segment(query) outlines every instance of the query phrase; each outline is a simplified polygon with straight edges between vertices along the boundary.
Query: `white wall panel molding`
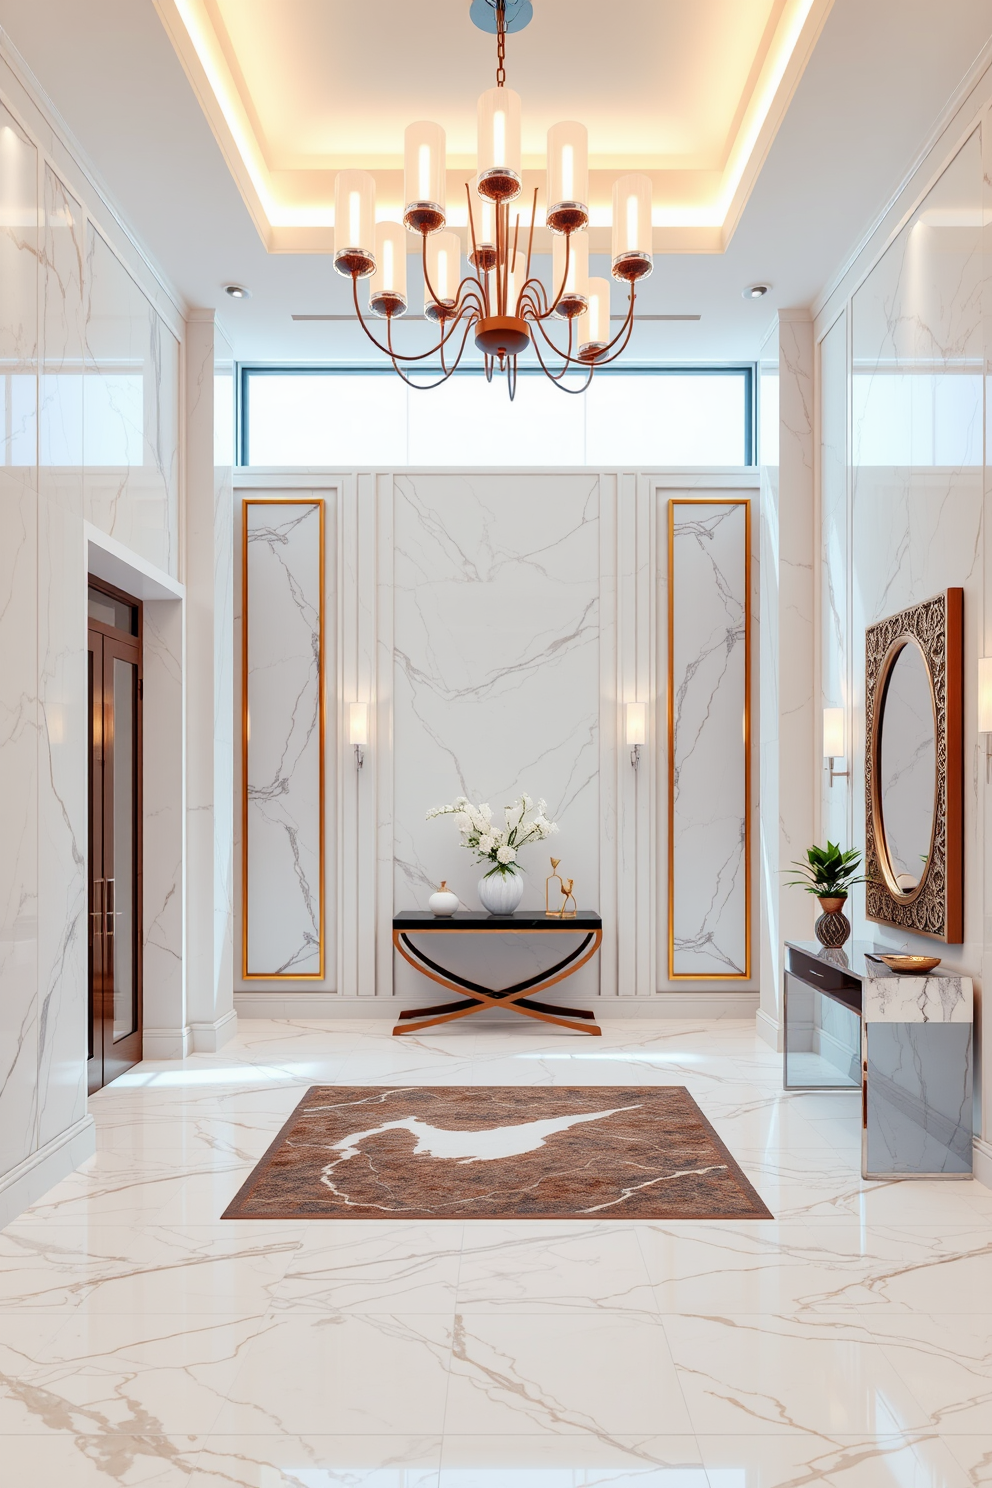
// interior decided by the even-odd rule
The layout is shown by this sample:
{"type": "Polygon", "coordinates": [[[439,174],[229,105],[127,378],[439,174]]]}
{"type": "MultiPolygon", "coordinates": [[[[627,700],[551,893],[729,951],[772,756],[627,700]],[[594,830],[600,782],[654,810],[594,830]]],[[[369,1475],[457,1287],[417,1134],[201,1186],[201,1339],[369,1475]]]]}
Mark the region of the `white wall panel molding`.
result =
{"type": "Polygon", "coordinates": [[[325,602],[324,504],[322,500],[274,501],[258,498],[244,503],[242,680],[248,691],[243,708],[242,978],[324,978],[326,945],[324,808],[325,800],[325,602]]]}
{"type": "MultiPolygon", "coordinates": [[[[755,471],[404,471],[238,471],[238,494],[288,499],[321,494],[328,498],[327,538],[337,642],[328,652],[328,726],[342,741],[327,748],[338,821],[327,833],[337,884],[328,930],[337,952],[322,986],[240,985],[234,1004],[244,1014],[281,1007],[369,1011],[421,1002],[425,991],[414,974],[395,968],[390,925],[395,909],[422,905],[441,875],[452,878],[465,903],[474,907],[479,870],[459,847],[448,822],[424,822],[427,808],[462,791],[499,803],[521,787],[545,796],[562,818],[562,835],[551,844],[586,905],[601,908],[606,929],[602,959],[569,988],[569,1001],[595,999],[657,1011],[688,1007],[684,986],[664,988],[658,949],[664,934],[665,734],[657,719],[664,702],[664,529],[669,493],[755,491],[755,471]],[[625,741],[624,704],[627,700],[647,703],[648,738],[635,773],[625,741]],[[349,704],[368,703],[368,741],[360,771],[349,738],[349,704]]],[[[548,848],[528,853],[525,905],[542,903],[548,848]]],[[[503,946],[491,976],[503,980],[511,949],[503,946]]]]}
{"type": "Polygon", "coordinates": [[[669,612],[667,693],[668,709],[669,858],[668,863],[668,977],[672,980],[749,980],[751,968],[751,742],[750,499],[725,497],[672,497],[668,503],[669,612]]]}

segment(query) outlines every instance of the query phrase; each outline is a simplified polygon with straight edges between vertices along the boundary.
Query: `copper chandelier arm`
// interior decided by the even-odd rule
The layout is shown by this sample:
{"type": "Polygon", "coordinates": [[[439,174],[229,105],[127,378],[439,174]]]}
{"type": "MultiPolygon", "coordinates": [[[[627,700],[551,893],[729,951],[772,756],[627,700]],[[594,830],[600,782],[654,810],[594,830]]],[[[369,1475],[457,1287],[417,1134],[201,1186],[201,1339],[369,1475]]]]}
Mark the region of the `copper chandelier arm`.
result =
{"type": "Polygon", "coordinates": [[[627,316],[623,325],[617,335],[596,359],[596,365],[606,365],[615,360],[623,353],[631,337],[634,320],[634,312],[635,292],[633,283],[631,283],[630,298],[627,316]],[[618,343],[622,342],[612,356],[607,357],[606,353],[612,350],[618,343]]]}
{"type": "MultiPolygon", "coordinates": [[[[542,369],[549,380],[559,390],[572,395],[579,395],[585,393],[592,382],[596,364],[595,362],[580,362],[570,356],[570,349],[560,373],[554,375],[546,365],[535,337],[533,343],[535,352],[542,369]],[[587,373],[586,380],[580,387],[574,388],[567,387],[563,380],[569,369],[569,364],[581,366],[587,373]]],[[[569,347],[571,350],[572,334],[572,327],[570,322],[569,329],[569,347]]]]}
{"type": "MultiPolygon", "coordinates": [[[[410,387],[415,390],[433,390],[449,380],[460,364],[469,332],[473,323],[472,319],[467,319],[458,352],[454,362],[450,369],[440,378],[430,384],[418,384],[409,377],[400,365],[395,355],[390,348],[386,348],[386,354],[390,356],[394,371],[410,387]]],[[[387,324],[387,332],[391,335],[391,316],[387,324]]],[[[454,322],[454,327],[460,323],[460,319],[454,322]]]]}
{"type": "MultiPolygon", "coordinates": [[[[352,275],[353,297],[356,313],[361,327],[372,344],[395,363],[398,356],[403,362],[413,362],[427,359],[438,354],[443,346],[454,334],[459,324],[466,313],[472,314],[472,311],[463,311],[458,315],[450,318],[450,329],[446,330],[438,343],[423,353],[399,353],[389,345],[382,344],[372,332],[363,317],[357,295],[357,276],[352,275]]],[[[388,339],[391,344],[391,326],[395,316],[387,316],[388,339]]]]}
{"type": "MultiPolygon", "coordinates": [[[[555,355],[564,359],[567,364],[584,370],[588,368],[590,364],[588,360],[574,356],[569,352],[562,351],[551,339],[544,327],[542,319],[537,318],[527,323],[535,325],[543,338],[555,355]]],[[[536,337],[532,339],[536,350],[537,344],[536,337]]],[[[570,346],[571,342],[571,324],[570,326],[570,346]]]]}

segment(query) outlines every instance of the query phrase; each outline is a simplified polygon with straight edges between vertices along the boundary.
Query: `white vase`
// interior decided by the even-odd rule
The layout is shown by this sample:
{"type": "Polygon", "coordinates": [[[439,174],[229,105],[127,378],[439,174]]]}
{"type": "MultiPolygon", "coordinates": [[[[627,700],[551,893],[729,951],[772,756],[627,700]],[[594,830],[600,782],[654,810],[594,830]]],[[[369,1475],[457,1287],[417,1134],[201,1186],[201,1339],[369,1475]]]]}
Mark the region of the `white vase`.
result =
{"type": "Polygon", "coordinates": [[[447,889],[446,881],[442,881],[439,890],[432,894],[428,901],[429,907],[435,917],[451,917],[457,910],[459,902],[457,895],[447,889]]]}
{"type": "Polygon", "coordinates": [[[512,915],[518,907],[524,891],[524,882],[521,874],[514,872],[505,874],[495,874],[481,879],[478,888],[479,897],[484,908],[492,915],[512,915]]]}

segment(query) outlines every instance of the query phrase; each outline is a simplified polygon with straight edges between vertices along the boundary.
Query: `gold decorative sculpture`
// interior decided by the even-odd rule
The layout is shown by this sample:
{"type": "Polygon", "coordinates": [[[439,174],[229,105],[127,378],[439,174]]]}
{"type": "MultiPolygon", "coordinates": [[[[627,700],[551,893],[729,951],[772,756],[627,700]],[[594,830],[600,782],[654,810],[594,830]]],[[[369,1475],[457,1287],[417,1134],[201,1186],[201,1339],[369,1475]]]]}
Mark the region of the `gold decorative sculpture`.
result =
{"type": "Polygon", "coordinates": [[[546,879],[546,917],[558,917],[559,912],[557,908],[552,908],[551,901],[551,884],[556,881],[560,889],[564,891],[563,881],[557,871],[561,859],[551,858],[552,874],[546,879]]]}
{"type": "Polygon", "coordinates": [[[562,905],[557,917],[561,919],[577,917],[577,907],[573,892],[574,879],[569,879],[567,883],[563,882],[561,890],[563,897],[562,905]],[[572,905],[572,910],[567,909],[570,901],[572,905]]]}

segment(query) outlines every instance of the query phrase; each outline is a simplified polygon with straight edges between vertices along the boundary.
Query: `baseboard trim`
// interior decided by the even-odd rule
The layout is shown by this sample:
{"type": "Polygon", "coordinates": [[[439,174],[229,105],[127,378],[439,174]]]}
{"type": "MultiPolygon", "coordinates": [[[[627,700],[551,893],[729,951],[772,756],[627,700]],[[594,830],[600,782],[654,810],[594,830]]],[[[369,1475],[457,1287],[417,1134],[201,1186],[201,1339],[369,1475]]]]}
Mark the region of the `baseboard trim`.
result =
{"type": "Polygon", "coordinates": [[[782,1033],[780,1023],[766,1011],[758,1007],[755,1018],[757,1035],[776,1052],[782,1053],[782,1033]]]}
{"type": "Polygon", "coordinates": [[[973,1145],[973,1169],[974,1177],[987,1187],[992,1188],[992,1143],[976,1135],[973,1145]]]}
{"type": "Polygon", "coordinates": [[[232,1008],[220,1018],[210,1023],[192,1023],[190,1027],[191,1049],[193,1053],[215,1053],[237,1033],[238,1013],[232,1008]]]}
{"type": "Polygon", "coordinates": [[[94,1153],[96,1149],[96,1133],[94,1118],[88,1114],[21,1162],[0,1178],[0,1229],[10,1223],[94,1153]]]}
{"type": "Polygon", "coordinates": [[[191,1029],[187,1026],[179,1029],[159,1029],[144,1027],[142,1034],[142,1058],[146,1060],[183,1060],[191,1051],[191,1029]]]}
{"type": "MultiPolygon", "coordinates": [[[[400,1011],[407,1007],[423,1006],[431,994],[416,1002],[391,998],[342,998],[332,992],[266,991],[234,991],[234,1004],[237,1017],[262,1019],[325,1020],[397,1019],[400,1011]]],[[[716,992],[662,992],[651,998],[604,998],[580,1001],[563,1000],[573,1006],[590,1009],[601,1022],[621,1018],[650,1019],[752,1019],[758,1008],[758,992],[716,992]]],[[[486,1012],[477,1016],[487,1018],[494,1015],[486,1012]]],[[[509,1012],[495,1015],[509,1017],[509,1012]]]]}

